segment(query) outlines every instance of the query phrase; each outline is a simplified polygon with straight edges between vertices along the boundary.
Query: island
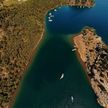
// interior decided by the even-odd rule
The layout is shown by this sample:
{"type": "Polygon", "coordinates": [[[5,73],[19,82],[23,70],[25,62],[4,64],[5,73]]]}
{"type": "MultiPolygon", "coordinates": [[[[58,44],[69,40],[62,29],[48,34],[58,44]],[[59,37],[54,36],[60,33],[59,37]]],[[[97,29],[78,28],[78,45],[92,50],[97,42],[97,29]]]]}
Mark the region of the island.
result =
{"type": "Polygon", "coordinates": [[[101,37],[96,34],[96,30],[92,28],[88,27],[85,27],[79,34],[75,34],[74,38],[73,36],[72,39],[73,44],[74,42],[74,47],[77,49],[76,52],[78,56],[78,57],[82,64],[85,70],[86,74],[93,89],[96,94],[98,103],[105,108],[108,108],[108,46],[103,42],[101,37]]]}

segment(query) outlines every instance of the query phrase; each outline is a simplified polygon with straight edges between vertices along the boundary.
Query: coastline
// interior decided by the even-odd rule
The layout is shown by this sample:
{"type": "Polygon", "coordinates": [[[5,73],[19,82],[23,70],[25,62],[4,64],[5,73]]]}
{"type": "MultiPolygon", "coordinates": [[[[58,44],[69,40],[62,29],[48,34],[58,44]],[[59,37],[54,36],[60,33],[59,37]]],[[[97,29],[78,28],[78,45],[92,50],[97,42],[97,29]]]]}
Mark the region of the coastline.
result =
{"type": "Polygon", "coordinates": [[[79,6],[81,8],[92,8],[96,5],[95,1],[89,2],[91,1],[88,1],[83,3],[82,4],[80,0],[80,2],[76,4],[76,1],[74,0],[72,1],[70,1],[72,6],[77,7],[75,6],[79,6]]]}
{"type": "MultiPolygon", "coordinates": [[[[31,64],[32,64],[33,60],[35,57],[38,49],[44,39],[45,28],[44,30],[43,28],[41,36],[39,40],[30,53],[30,59],[24,70],[24,74],[22,76],[21,80],[23,80],[23,79],[25,75],[28,71],[31,64]]],[[[22,86],[22,81],[19,83],[18,89],[17,87],[15,94],[13,94],[13,99],[11,100],[9,105],[8,108],[13,108],[13,106],[14,104],[17,99],[17,96],[19,92],[20,94],[21,84],[22,86]]]]}
{"type": "MultiPolygon", "coordinates": [[[[44,39],[45,28],[43,27],[42,33],[40,38],[30,53],[30,58],[29,62],[26,66],[24,70],[24,74],[22,76],[21,80],[23,79],[25,75],[28,70],[30,65],[32,64],[33,60],[36,55],[37,51],[39,47],[39,46],[44,39]]],[[[15,94],[13,94],[13,98],[8,107],[8,108],[12,108],[12,107],[14,103],[17,98],[17,94],[19,93],[21,85],[22,85],[21,81],[20,83],[17,89],[16,90],[15,94]]],[[[85,71],[88,71],[86,69],[86,65],[85,64],[81,58],[79,52],[78,51],[78,47],[76,51],[75,50],[76,55],[84,70],[85,71]]],[[[74,39],[75,35],[74,37],[73,35],[72,41],[75,46],[74,39]]],[[[56,8],[60,6],[64,6],[62,5],[58,5],[54,8],[56,8]]],[[[88,79],[89,81],[89,79],[88,75],[86,75],[88,79]]],[[[45,17],[46,15],[48,11],[45,13],[45,17]]],[[[72,6],[70,5],[69,5],[67,6],[72,6]]],[[[45,25],[43,22],[44,26],[45,26],[45,25]]],[[[83,30],[85,28],[84,26],[83,30]]],[[[88,74],[86,72],[84,73],[88,74]]],[[[53,7],[52,9],[54,9],[53,7]]],[[[65,4],[65,6],[66,6],[66,5],[65,4]]]]}
{"type": "MultiPolygon", "coordinates": [[[[86,75],[88,83],[89,83],[89,84],[91,88],[91,82],[89,77],[87,73],[87,69],[86,65],[82,59],[80,55],[80,51],[79,53],[78,48],[77,46],[76,49],[75,53],[78,60],[82,67],[84,71],[85,76],[86,75]]],[[[73,35],[71,40],[73,44],[73,46],[76,46],[76,44],[74,40],[75,36],[76,38],[76,35],[81,34],[79,33],[77,34],[75,34],[73,35]]],[[[85,27],[81,30],[82,31],[85,27]]]]}
{"type": "MultiPolygon", "coordinates": [[[[44,20],[42,24],[43,25],[41,37],[40,38],[30,53],[30,59],[23,72],[24,72],[21,79],[22,80],[23,80],[24,76],[25,76],[29,69],[29,67],[32,63],[34,58],[36,55],[37,51],[39,47],[39,46],[44,39],[45,27],[46,29],[45,25],[46,26],[45,22],[45,18],[47,14],[49,11],[50,9],[50,11],[56,8],[63,6],[72,6],[67,2],[66,4],[62,3],[58,5],[56,5],[56,6],[49,9],[45,12],[44,16],[44,20]]],[[[10,101],[8,106],[6,107],[9,108],[13,108],[14,104],[17,99],[17,96],[20,91],[21,85],[22,85],[22,81],[21,80],[20,82],[18,88],[17,88],[15,93],[14,93],[12,97],[14,98],[10,101]]]]}
{"type": "Polygon", "coordinates": [[[75,36],[72,36],[72,42],[76,49],[75,54],[76,52],[76,57],[78,58],[79,62],[82,66],[84,70],[90,86],[94,92],[96,96],[97,102],[100,106],[107,108],[108,103],[107,98],[107,90],[108,92],[107,85],[107,80],[106,75],[107,77],[106,73],[107,67],[104,67],[104,64],[107,64],[107,58],[105,61],[105,57],[107,57],[107,51],[108,49],[106,44],[105,44],[100,36],[98,36],[94,28],[89,27],[85,27],[80,31],[81,32],[73,35],[75,36]],[[102,55],[106,54],[104,58],[102,55]],[[103,67],[101,66],[103,63],[103,67]],[[87,59],[84,58],[88,57],[87,58],[87,59]],[[92,67],[93,66],[95,67],[92,67]]]}

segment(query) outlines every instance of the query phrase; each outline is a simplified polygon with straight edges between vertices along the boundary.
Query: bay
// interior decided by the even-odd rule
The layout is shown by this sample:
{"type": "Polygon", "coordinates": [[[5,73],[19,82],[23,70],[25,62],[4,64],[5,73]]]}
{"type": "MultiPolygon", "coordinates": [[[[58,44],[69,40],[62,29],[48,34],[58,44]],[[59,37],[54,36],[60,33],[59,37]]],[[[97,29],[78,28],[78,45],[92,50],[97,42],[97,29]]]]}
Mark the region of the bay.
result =
{"type": "Polygon", "coordinates": [[[76,56],[75,52],[72,52],[73,46],[73,44],[70,44],[70,40],[69,40],[73,34],[80,32],[83,27],[88,26],[92,27],[96,29],[96,33],[101,36],[105,43],[108,43],[108,26],[107,28],[108,22],[108,5],[106,0],[104,2],[100,0],[96,0],[96,6],[90,9],[86,8],[82,9],[74,7],[66,6],[58,7],[57,10],[58,11],[50,10],[46,16],[46,31],[45,38],[36,55],[25,76],[22,82],[20,90],[18,94],[14,105],[13,108],[93,108],[101,108],[101,106],[97,103],[96,98],[96,96],[90,86],[81,64],[76,56]],[[64,78],[60,79],[62,74],[64,74],[64,78]],[[49,21],[49,16],[51,19],[51,21],[49,21]]]}

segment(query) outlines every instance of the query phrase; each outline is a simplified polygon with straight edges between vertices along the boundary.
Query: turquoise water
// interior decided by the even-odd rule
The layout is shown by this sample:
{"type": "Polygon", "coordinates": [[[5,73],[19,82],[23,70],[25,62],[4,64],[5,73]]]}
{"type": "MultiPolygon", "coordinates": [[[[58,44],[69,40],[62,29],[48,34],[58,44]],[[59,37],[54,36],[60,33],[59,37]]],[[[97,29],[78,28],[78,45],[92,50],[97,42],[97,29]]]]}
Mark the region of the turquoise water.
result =
{"type": "Polygon", "coordinates": [[[47,28],[44,41],[40,47],[31,65],[22,82],[20,91],[18,95],[13,108],[101,108],[98,103],[97,105],[96,97],[89,84],[83,69],[77,58],[74,51],[73,53],[72,51],[73,45],[70,44],[70,39],[69,41],[70,36],[67,35],[72,34],[79,32],[85,26],[90,26],[95,28],[98,34],[102,36],[103,40],[107,43],[107,37],[108,31],[107,33],[108,27],[107,28],[108,22],[108,11],[107,13],[108,6],[107,1],[102,2],[102,0],[97,0],[97,4],[94,8],[90,9],[84,9],[74,8],[66,6],[60,7],[62,8],[57,8],[57,11],[51,10],[46,17],[46,26],[47,28]],[[55,16],[51,18],[54,20],[50,22],[48,21],[49,13],[51,13],[55,16]],[[62,73],[64,74],[64,78],[60,80],[62,73]],[[73,96],[73,101],[72,99],[73,96]]]}

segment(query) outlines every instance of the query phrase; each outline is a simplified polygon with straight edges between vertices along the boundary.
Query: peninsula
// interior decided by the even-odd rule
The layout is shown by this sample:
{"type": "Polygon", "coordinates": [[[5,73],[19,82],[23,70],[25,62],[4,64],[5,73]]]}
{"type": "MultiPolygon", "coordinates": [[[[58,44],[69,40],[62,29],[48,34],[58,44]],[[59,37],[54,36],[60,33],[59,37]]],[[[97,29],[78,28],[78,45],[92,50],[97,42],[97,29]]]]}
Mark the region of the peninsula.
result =
{"type": "Polygon", "coordinates": [[[76,53],[78,53],[78,54],[83,66],[84,66],[85,71],[92,87],[97,96],[97,100],[99,104],[105,108],[108,108],[108,46],[102,41],[101,37],[97,35],[95,29],[89,27],[85,27],[79,34],[77,34],[72,38],[75,45],[77,49],[76,53]]]}

